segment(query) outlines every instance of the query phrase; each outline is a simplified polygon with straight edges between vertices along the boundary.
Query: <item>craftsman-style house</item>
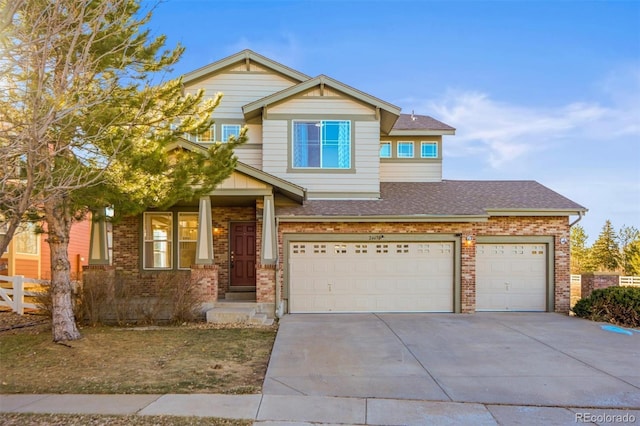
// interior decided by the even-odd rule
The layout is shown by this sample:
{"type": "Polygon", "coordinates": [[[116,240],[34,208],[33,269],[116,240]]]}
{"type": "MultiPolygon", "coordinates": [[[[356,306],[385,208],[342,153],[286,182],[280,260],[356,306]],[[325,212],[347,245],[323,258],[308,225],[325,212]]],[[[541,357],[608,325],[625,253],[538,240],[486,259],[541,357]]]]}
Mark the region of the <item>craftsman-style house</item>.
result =
{"type": "Polygon", "coordinates": [[[153,297],[155,280],[165,272],[183,272],[201,284],[211,303],[242,299],[255,303],[267,315],[315,312],[417,312],[550,311],[569,312],[569,238],[571,215],[580,218],[587,209],[534,181],[475,181],[445,180],[442,176],[443,146],[456,129],[429,116],[402,113],[400,108],[324,75],[311,77],[253,52],[246,50],[184,75],[185,92],[204,88],[211,97],[221,91],[225,96],[214,114],[215,123],[207,133],[187,136],[175,144],[184,149],[199,150],[238,134],[242,126],[248,127],[248,142],[235,150],[239,163],[234,173],[208,196],[161,211],[151,210],[113,226],[113,258],[108,260],[103,227],[94,226],[91,265],[111,264],[116,272],[136,277],[136,295],[153,297]]]}

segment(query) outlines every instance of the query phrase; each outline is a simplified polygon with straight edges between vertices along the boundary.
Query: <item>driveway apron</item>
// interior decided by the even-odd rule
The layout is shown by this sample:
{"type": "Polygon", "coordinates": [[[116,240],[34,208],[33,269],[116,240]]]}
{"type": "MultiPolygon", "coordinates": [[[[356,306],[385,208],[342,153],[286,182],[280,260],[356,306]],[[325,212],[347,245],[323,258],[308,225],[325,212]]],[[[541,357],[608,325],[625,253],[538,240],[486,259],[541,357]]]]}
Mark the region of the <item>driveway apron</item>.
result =
{"type": "Polygon", "coordinates": [[[480,313],[472,315],[448,314],[310,314],[288,315],[282,319],[263,387],[264,395],[297,395],[408,399],[501,404],[618,408],[640,408],[640,332],[630,336],[603,331],[597,323],[553,313],[480,313]]]}

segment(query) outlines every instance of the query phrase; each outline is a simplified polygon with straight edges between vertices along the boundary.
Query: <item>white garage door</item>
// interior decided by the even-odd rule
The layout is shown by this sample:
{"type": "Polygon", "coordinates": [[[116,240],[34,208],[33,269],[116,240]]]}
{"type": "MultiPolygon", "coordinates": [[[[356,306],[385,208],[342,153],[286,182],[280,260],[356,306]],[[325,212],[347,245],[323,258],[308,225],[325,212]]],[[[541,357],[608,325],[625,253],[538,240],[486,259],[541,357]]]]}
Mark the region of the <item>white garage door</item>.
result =
{"type": "Polygon", "coordinates": [[[542,244],[478,244],[476,251],[476,311],[546,311],[547,289],[547,263],[546,246],[542,244]]]}
{"type": "Polygon", "coordinates": [[[290,313],[336,312],[452,312],[453,308],[454,244],[449,242],[400,243],[308,242],[292,242],[289,246],[289,309],[290,313]]]}

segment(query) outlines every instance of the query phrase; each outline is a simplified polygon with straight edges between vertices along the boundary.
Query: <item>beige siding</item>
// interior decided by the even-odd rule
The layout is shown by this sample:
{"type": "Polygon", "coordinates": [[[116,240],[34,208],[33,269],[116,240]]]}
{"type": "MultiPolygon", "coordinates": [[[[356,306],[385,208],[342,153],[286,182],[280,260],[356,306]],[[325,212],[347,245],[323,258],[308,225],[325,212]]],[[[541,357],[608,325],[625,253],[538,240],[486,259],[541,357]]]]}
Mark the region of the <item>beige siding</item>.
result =
{"type": "Polygon", "coordinates": [[[289,147],[288,132],[288,120],[264,120],[263,125],[263,171],[274,175],[306,188],[312,197],[322,197],[322,193],[331,198],[340,194],[345,194],[351,197],[363,196],[374,197],[379,193],[379,161],[378,157],[379,143],[379,121],[353,121],[355,132],[355,173],[349,173],[320,171],[307,173],[298,171],[292,172],[288,170],[289,147]]]}
{"type": "Polygon", "coordinates": [[[235,172],[219,185],[216,189],[267,189],[270,187],[268,185],[256,179],[247,176],[237,172],[235,172]]]}
{"type": "Polygon", "coordinates": [[[248,128],[247,133],[247,144],[262,144],[262,125],[250,124],[245,126],[248,128]]]}
{"type": "Polygon", "coordinates": [[[236,149],[235,153],[238,158],[238,161],[259,169],[262,169],[262,151],[261,147],[254,148],[249,145],[244,146],[236,149]]]}
{"type": "Polygon", "coordinates": [[[186,89],[187,92],[194,92],[198,89],[204,89],[207,97],[214,97],[216,93],[221,92],[224,94],[223,98],[219,106],[214,110],[213,118],[239,119],[243,119],[242,106],[294,85],[290,80],[275,74],[256,72],[228,72],[213,76],[203,81],[197,81],[193,86],[186,89]]]}
{"type": "Polygon", "coordinates": [[[302,112],[306,114],[321,114],[370,115],[376,112],[371,106],[367,106],[346,98],[332,97],[316,97],[302,96],[304,97],[291,99],[281,104],[268,108],[268,114],[299,114],[302,112]]]}
{"type": "Polygon", "coordinates": [[[442,180],[442,162],[408,162],[381,162],[380,167],[380,181],[385,182],[438,182],[442,180]]]}

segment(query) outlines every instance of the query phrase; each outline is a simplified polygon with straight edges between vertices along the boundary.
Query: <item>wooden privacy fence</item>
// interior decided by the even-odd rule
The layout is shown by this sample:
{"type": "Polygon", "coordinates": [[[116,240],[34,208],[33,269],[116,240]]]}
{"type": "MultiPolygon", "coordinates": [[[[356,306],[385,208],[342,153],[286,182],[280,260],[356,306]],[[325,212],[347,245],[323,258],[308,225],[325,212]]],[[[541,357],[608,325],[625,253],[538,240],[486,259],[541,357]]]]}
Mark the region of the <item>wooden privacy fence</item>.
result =
{"type": "Polygon", "coordinates": [[[32,302],[34,297],[40,295],[47,290],[44,287],[50,285],[49,281],[29,278],[20,275],[11,277],[0,275],[0,306],[7,306],[17,313],[23,316],[25,308],[38,309],[37,304],[32,302]],[[31,302],[24,301],[26,297],[31,302]]]}

